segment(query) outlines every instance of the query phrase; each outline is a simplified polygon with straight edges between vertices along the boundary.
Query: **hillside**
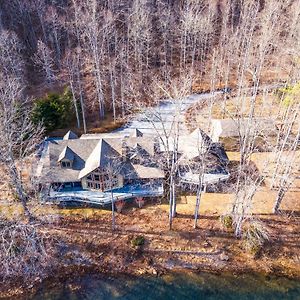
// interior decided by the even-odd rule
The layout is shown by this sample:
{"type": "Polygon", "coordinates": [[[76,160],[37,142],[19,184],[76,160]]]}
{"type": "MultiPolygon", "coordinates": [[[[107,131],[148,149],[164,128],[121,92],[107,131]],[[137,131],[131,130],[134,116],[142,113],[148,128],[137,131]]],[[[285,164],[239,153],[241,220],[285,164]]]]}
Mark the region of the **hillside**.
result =
{"type": "MultiPolygon", "coordinates": [[[[85,288],[71,284],[84,278],[92,285],[91,274],[100,274],[110,281],[110,276],[120,279],[122,274],[142,281],[161,282],[163,276],[175,270],[196,272],[197,292],[208,284],[197,275],[203,271],[217,274],[221,281],[210,281],[207,297],[211,299],[224,299],[230,294],[233,299],[244,299],[241,287],[236,283],[252,280],[246,299],[291,299],[299,294],[300,177],[300,0],[8,0],[0,2],[0,298],[40,299],[41,293],[48,299],[72,299],[84,297],[85,288]],[[66,297],[55,297],[51,290],[61,286],[66,297]],[[263,279],[260,293],[255,290],[257,279],[263,279]],[[228,277],[233,284],[234,295],[229,290],[228,277]],[[65,282],[71,282],[68,288],[64,290],[65,282]],[[265,286],[272,292],[268,297],[265,286]],[[286,282],[285,286],[273,282],[286,282]]],[[[197,299],[199,295],[179,280],[180,293],[175,295],[172,283],[164,282],[171,290],[170,299],[197,299]]],[[[113,280],[107,289],[113,294],[112,299],[142,299],[118,292],[113,280]]],[[[110,299],[96,283],[94,288],[105,300],[110,299]]],[[[153,299],[154,284],[145,295],[145,299],[153,299]]],[[[125,282],[126,290],[135,286],[125,282]]]]}
{"type": "Polygon", "coordinates": [[[297,70],[297,53],[299,53],[299,1],[255,1],[251,0],[243,1],[182,1],[176,0],[86,1],[53,0],[25,1],[12,0],[0,2],[1,18],[1,68],[6,76],[16,75],[28,94],[39,97],[48,91],[59,91],[64,86],[70,86],[74,99],[74,106],[79,124],[86,118],[85,113],[94,115],[93,119],[102,118],[110,111],[115,119],[131,112],[133,102],[152,102],[154,97],[167,97],[165,90],[171,90],[171,86],[183,87],[181,83],[186,82],[183,92],[213,90],[223,87],[244,87],[257,84],[295,81],[297,70]]]}

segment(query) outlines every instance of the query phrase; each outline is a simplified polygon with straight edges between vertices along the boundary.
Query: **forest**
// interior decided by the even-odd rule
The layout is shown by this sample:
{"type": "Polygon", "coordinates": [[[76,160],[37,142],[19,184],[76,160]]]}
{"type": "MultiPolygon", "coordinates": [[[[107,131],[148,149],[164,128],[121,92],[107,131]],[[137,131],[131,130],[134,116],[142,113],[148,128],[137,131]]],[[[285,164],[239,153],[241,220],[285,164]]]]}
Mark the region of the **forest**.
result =
{"type": "MultiPolygon", "coordinates": [[[[14,278],[45,278],[62,263],[59,253],[66,248],[73,260],[79,259],[68,246],[75,244],[81,251],[92,255],[100,248],[106,257],[101,264],[95,263],[99,257],[91,256],[92,263],[106,270],[110,269],[108,261],[113,256],[111,249],[117,245],[115,269],[132,255],[144,267],[145,261],[136,254],[141,245],[129,247],[137,239],[146,243],[145,255],[152,252],[146,247],[168,248],[168,231],[180,232],[170,246],[194,251],[199,246],[194,237],[199,234],[204,251],[211,244],[222,250],[223,262],[234,256],[244,258],[233,262],[232,267],[260,269],[260,263],[253,260],[264,254],[264,270],[289,269],[292,274],[296,274],[298,252],[300,197],[300,0],[25,0],[2,0],[0,4],[0,173],[0,257],[3,263],[0,267],[0,279],[12,283],[14,278]],[[131,120],[134,114],[146,108],[159,115],[155,108],[160,100],[167,99],[179,103],[188,95],[209,93],[211,97],[201,104],[189,108],[184,116],[190,131],[200,127],[208,133],[213,119],[231,119],[236,122],[239,133],[234,141],[226,139],[221,140],[230,160],[230,181],[226,189],[202,195],[202,189],[192,190],[193,204],[187,202],[188,212],[196,222],[190,224],[180,201],[176,208],[176,197],[168,195],[159,208],[145,208],[145,213],[132,211],[115,216],[120,229],[109,233],[110,216],[93,209],[80,213],[69,212],[69,216],[57,209],[41,207],[38,189],[30,174],[36,162],[36,151],[45,138],[71,129],[80,134],[110,131],[131,120]],[[276,133],[272,134],[256,124],[258,119],[272,120],[276,126],[276,133]],[[100,233],[105,242],[96,239],[88,232],[90,228],[100,233]],[[142,234],[132,234],[133,220],[140,226],[142,234]],[[273,250],[278,254],[276,262],[266,263],[273,250]],[[248,262],[242,251],[245,247],[252,256],[248,262]],[[212,231],[222,233],[219,239],[214,240],[212,231]],[[106,224],[99,228],[94,224],[100,219],[106,224]],[[156,230],[161,235],[156,240],[151,233],[156,230]],[[75,230],[73,239],[67,234],[68,230],[75,230]],[[208,211],[212,214],[205,220],[204,213],[208,211]],[[242,127],[246,119],[248,128],[242,127]],[[229,246],[234,237],[233,247],[229,246]]],[[[175,175],[179,167],[171,152],[164,162],[169,175],[168,184],[176,189],[175,175]]],[[[175,138],[175,131],[163,138],[175,138]]],[[[204,166],[207,162],[204,156],[200,162],[204,166]]],[[[123,267],[130,273],[134,267],[123,267]]],[[[179,126],[175,117],[174,129],[179,126]]],[[[206,263],[214,269],[214,263],[206,263]]]]}
{"type": "Polygon", "coordinates": [[[42,97],[46,91],[56,91],[64,87],[70,88],[76,114],[77,126],[87,130],[87,114],[102,119],[110,111],[113,115],[114,120],[127,114],[131,107],[130,103],[139,100],[147,101],[157,88],[158,82],[170,85],[173,80],[190,77],[190,91],[214,90],[226,87],[246,87],[264,83],[295,82],[299,68],[297,57],[299,50],[299,5],[298,1],[164,1],[139,0],[129,1],[72,1],[54,0],[22,1],[1,1],[1,71],[3,79],[12,77],[17,78],[17,83],[27,96],[42,97]]]}

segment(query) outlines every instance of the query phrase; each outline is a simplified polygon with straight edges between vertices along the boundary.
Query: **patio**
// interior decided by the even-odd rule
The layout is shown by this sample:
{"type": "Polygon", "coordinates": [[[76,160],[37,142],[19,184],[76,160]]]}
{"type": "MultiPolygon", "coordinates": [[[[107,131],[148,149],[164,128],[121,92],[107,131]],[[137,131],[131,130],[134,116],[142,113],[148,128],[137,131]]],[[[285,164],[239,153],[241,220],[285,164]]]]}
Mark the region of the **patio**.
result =
{"type": "MultiPolygon", "coordinates": [[[[76,188],[72,189],[66,189],[58,192],[54,191],[50,191],[49,198],[46,200],[57,203],[64,202],[80,202],[90,204],[94,204],[104,206],[111,204],[111,200],[112,195],[110,191],[106,192],[84,190],[80,188],[76,188]]],[[[114,201],[127,200],[138,197],[156,197],[163,196],[163,185],[127,185],[122,188],[113,190],[113,197],[114,201]]]]}

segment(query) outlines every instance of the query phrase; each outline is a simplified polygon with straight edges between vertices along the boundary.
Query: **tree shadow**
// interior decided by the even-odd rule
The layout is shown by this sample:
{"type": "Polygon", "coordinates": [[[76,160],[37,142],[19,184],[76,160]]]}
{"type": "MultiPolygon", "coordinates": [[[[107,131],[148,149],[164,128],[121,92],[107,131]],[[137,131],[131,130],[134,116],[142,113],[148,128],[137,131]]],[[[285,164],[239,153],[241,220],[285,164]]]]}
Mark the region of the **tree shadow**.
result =
{"type": "MultiPolygon", "coordinates": [[[[176,216],[176,218],[181,219],[189,219],[193,220],[194,219],[194,215],[192,214],[177,213],[176,216]]],[[[209,220],[218,220],[219,218],[219,216],[203,215],[199,215],[198,220],[204,219],[209,220]]]]}

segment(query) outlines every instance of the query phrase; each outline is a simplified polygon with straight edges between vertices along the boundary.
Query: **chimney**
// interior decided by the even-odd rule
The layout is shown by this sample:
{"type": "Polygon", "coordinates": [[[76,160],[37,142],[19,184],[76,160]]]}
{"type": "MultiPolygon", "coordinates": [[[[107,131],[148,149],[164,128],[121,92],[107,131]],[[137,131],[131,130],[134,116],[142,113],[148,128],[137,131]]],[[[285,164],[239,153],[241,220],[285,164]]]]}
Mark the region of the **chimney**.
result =
{"type": "Polygon", "coordinates": [[[129,148],[125,139],[122,139],[122,159],[124,162],[127,161],[129,153],[129,148]]]}

